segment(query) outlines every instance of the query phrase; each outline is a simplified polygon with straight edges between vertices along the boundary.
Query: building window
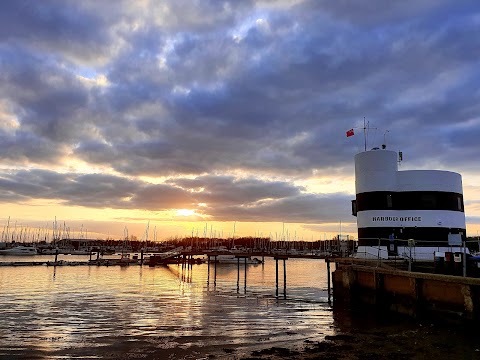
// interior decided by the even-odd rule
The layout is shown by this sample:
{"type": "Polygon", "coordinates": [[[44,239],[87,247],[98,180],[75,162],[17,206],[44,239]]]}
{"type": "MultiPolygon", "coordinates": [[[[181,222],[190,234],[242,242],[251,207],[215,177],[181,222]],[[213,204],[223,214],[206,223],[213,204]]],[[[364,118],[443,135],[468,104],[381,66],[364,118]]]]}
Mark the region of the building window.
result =
{"type": "Polygon", "coordinates": [[[351,203],[352,210],[352,214],[353,216],[357,216],[357,205],[356,200],[352,200],[351,203]]]}
{"type": "Polygon", "coordinates": [[[393,201],[392,196],[393,195],[389,194],[387,196],[387,208],[391,208],[389,209],[393,208],[393,201]]]}
{"type": "Polygon", "coordinates": [[[436,203],[436,198],[434,194],[422,194],[421,196],[421,200],[422,208],[424,209],[428,209],[433,210],[437,208],[436,203]]]}

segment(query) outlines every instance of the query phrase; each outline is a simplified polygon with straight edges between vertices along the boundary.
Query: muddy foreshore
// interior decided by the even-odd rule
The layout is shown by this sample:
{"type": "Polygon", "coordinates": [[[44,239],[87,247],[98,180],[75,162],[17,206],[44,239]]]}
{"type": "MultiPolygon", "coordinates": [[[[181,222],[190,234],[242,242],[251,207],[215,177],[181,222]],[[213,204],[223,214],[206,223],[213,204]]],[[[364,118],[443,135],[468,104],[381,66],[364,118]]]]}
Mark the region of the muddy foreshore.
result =
{"type": "Polygon", "coordinates": [[[295,343],[254,351],[245,356],[237,357],[232,353],[217,358],[251,360],[270,360],[291,359],[304,360],[311,359],[334,360],[404,360],[411,359],[415,360],[428,359],[480,359],[480,333],[474,324],[450,324],[427,321],[418,322],[412,319],[390,314],[383,314],[340,312],[335,315],[339,331],[334,335],[326,335],[322,341],[306,340],[302,343],[295,343]]]}
{"type": "MultiPolygon", "coordinates": [[[[253,351],[250,356],[240,357],[241,360],[292,359],[304,360],[309,359],[338,360],[380,360],[435,359],[480,359],[480,343],[477,347],[463,343],[457,343],[448,338],[444,338],[435,328],[425,329],[400,331],[394,334],[386,334],[373,330],[369,333],[343,334],[331,336],[326,336],[325,340],[320,342],[307,342],[291,347],[275,347],[259,351],[253,351]]],[[[234,358],[225,353],[225,359],[234,358]]]]}

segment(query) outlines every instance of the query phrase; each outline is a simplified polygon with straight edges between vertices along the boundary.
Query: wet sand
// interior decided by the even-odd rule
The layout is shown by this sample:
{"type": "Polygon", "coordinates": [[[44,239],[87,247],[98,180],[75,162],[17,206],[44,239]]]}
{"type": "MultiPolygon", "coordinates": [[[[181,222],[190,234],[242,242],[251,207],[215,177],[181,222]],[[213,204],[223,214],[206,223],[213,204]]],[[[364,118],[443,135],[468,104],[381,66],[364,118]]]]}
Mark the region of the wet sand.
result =
{"type": "Polygon", "coordinates": [[[302,360],[306,359],[345,360],[383,359],[387,360],[428,359],[480,359],[480,343],[477,349],[470,346],[464,347],[460,344],[453,343],[448,339],[440,340],[437,332],[434,329],[430,331],[402,331],[395,334],[372,333],[360,334],[341,334],[333,336],[327,336],[324,341],[314,343],[308,342],[302,345],[298,345],[292,348],[286,347],[278,347],[252,352],[250,356],[242,357],[241,360],[280,359],[295,359],[302,360]]]}
{"type": "Polygon", "coordinates": [[[341,312],[336,314],[336,324],[341,330],[335,335],[326,335],[322,341],[316,341],[306,340],[302,343],[290,344],[251,352],[248,356],[238,357],[243,360],[290,359],[304,360],[311,359],[336,360],[389,360],[454,359],[480,359],[480,333],[476,327],[471,324],[467,327],[466,325],[424,322],[417,322],[413,319],[400,317],[390,314],[374,315],[370,317],[366,314],[361,315],[350,313],[341,312]]]}
{"type": "MultiPolygon", "coordinates": [[[[318,336],[319,340],[289,340],[273,345],[262,345],[263,338],[255,339],[257,344],[246,348],[239,344],[228,344],[227,337],[223,340],[216,337],[217,345],[204,343],[195,337],[178,337],[174,335],[167,337],[151,337],[147,342],[144,338],[128,337],[113,337],[108,346],[91,346],[94,344],[79,344],[78,349],[70,348],[48,351],[47,349],[16,352],[14,348],[10,350],[7,357],[0,355],[0,359],[46,359],[50,358],[109,359],[145,359],[149,360],[164,359],[185,359],[274,360],[290,359],[303,360],[312,359],[335,360],[370,360],[473,359],[480,359],[480,333],[474,328],[441,324],[417,323],[412,320],[392,318],[388,315],[381,319],[374,319],[363,316],[356,318],[336,314],[338,331],[333,335],[318,336]]],[[[57,339],[49,339],[53,346],[57,339]]],[[[292,338],[296,338],[294,330],[291,334],[292,338]]]]}

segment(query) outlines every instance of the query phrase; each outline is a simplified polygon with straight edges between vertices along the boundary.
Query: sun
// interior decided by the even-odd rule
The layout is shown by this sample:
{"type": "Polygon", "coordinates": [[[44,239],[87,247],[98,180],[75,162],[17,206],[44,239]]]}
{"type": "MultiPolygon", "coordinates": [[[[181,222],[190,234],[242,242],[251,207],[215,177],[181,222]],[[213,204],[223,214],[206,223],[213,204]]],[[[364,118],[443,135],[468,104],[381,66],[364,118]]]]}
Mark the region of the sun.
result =
{"type": "Polygon", "coordinates": [[[194,210],[186,209],[179,209],[176,211],[176,215],[179,216],[190,216],[195,214],[195,212],[194,210]]]}

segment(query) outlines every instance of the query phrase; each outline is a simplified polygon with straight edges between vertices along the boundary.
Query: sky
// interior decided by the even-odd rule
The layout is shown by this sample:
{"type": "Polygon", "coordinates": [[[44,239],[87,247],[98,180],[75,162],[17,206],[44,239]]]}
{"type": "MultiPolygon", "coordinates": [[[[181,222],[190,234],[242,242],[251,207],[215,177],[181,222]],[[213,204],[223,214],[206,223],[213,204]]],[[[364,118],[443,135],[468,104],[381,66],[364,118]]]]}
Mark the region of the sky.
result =
{"type": "Polygon", "coordinates": [[[397,1],[246,0],[238,1],[202,0],[127,1],[3,0],[0,4],[0,225],[36,228],[64,227],[77,236],[121,238],[126,233],[147,239],[190,236],[270,236],[274,239],[311,240],[328,238],[340,233],[356,236],[356,218],[351,215],[351,200],[355,198],[353,157],[364,148],[363,121],[369,122],[368,147],[386,142],[388,149],[404,152],[400,169],[443,169],[462,173],[468,236],[477,236],[480,228],[480,6],[478,1],[411,0],[397,1]],[[345,132],[353,127],[357,134],[347,138],[345,132]]]}

